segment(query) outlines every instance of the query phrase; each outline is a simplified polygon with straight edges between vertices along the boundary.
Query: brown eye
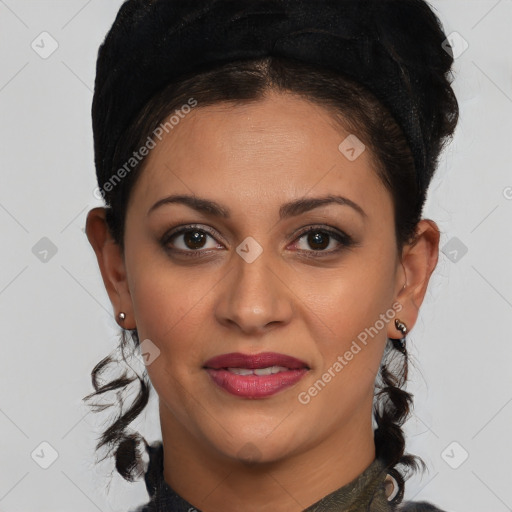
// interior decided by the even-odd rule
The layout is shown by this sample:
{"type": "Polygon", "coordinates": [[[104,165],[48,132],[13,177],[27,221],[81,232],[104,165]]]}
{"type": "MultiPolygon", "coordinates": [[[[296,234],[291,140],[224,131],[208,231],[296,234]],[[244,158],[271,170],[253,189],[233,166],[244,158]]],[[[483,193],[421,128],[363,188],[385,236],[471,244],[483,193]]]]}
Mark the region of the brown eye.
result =
{"type": "Polygon", "coordinates": [[[206,239],[207,235],[203,232],[196,230],[192,231],[187,231],[183,233],[183,241],[187,248],[192,249],[200,249],[204,246],[206,239]]]}
{"type": "Polygon", "coordinates": [[[194,251],[198,253],[203,250],[215,249],[219,247],[219,245],[211,234],[206,230],[197,228],[194,226],[185,226],[185,227],[175,230],[165,235],[164,236],[161,241],[162,246],[171,251],[194,253],[194,251]]]}
{"type": "Polygon", "coordinates": [[[318,231],[314,232],[310,232],[307,236],[307,241],[310,246],[315,250],[320,249],[325,249],[329,244],[330,239],[330,235],[323,232],[318,231]]]}
{"type": "Polygon", "coordinates": [[[320,256],[332,254],[337,252],[346,247],[351,247],[354,243],[351,237],[340,231],[320,228],[310,228],[310,229],[301,233],[296,244],[298,251],[320,256]],[[301,242],[303,246],[301,248],[301,242]],[[328,250],[327,248],[331,246],[328,250]]]}

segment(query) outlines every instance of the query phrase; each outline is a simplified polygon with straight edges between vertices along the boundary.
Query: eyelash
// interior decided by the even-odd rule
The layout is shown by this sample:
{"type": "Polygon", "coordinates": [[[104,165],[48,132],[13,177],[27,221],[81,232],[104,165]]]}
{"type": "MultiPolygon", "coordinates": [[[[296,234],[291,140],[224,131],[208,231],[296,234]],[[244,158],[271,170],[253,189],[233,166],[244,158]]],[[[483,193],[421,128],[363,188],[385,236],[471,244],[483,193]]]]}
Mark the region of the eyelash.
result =
{"type": "MultiPolygon", "coordinates": [[[[341,246],[336,249],[327,251],[323,250],[296,250],[302,254],[307,253],[312,257],[321,257],[330,256],[341,251],[344,248],[348,248],[356,245],[354,240],[348,235],[338,230],[329,229],[323,226],[308,226],[308,228],[301,231],[296,235],[296,240],[299,240],[310,233],[323,233],[336,240],[341,246]]],[[[163,236],[160,242],[166,251],[174,253],[178,253],[191,258],[203,257],[205,251],[209,252],[215,249],[208,249],[204,250],[200,249],[195,250],[191,249],[190,250],[174,249],[169,247],[169,242],[180,235],[192,231],[197,231],[205,233],[215,239],[214,233],[208,229],[195,224],[191,224],[168,232],[163,236]]]]}

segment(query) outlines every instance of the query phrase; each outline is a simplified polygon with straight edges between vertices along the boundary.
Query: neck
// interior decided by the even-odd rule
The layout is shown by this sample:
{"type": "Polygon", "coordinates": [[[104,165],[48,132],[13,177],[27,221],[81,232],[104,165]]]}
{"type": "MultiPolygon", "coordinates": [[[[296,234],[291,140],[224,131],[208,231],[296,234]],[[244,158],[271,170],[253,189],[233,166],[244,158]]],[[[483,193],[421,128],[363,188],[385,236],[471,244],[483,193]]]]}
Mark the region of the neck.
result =
{"type": "Polygon", "coordinates": [[[260,511],[268,510],[268,504],[272,502],[272,509],[284,512],[295,512],[302,511],[328,494],[349,483],[362,473],[375,460],[375,449],[371,419],[366,407],[363,412],[368,419],[362,429],[362,421],[352,420],[319,443],[274,461],[248,464],[222,454],[211,446],[194,437],[160,404],[160,412],[164,453],[164,478],[168,485],[183,498],[204,512],[218,511],[233,512],[241,510],[260,511]]]}

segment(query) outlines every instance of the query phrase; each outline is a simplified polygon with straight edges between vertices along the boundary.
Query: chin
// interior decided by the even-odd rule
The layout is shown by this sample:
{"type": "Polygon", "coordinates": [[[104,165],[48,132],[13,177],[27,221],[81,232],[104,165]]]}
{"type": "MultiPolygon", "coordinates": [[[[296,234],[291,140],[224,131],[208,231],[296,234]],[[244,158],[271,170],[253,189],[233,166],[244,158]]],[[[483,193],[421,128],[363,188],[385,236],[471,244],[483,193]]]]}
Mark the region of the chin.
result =
{"type": "Polygon", "coordinates": [[[276,423],[261,425],[256,430],[253,423],[240,424],[234,423],[229,423],[229,432],[233,434],[232,437],[224,431],[220,438],[208,439],[215,449],[227,458],[247,464],[273,463],[289,456],[300,449],[301,438],[298,434],[304,435],[304,429],[297,428],[293,433],[290,424],[280,425],[276,428],[276,423]]]}

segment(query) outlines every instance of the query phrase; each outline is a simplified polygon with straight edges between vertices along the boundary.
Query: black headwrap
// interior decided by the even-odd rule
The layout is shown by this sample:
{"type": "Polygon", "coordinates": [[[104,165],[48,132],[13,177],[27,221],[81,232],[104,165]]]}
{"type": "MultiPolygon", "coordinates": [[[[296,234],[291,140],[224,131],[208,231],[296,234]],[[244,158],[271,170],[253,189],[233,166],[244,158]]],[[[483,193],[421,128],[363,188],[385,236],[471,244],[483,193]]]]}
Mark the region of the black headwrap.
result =
{"type": "Polygon", "coordinates": [[[99,51],[92,112],[97,176],[100,188],[115,171],[113,159],[116,144],[124,131],[147,101],[169,83],[184,74],[214,63],[271,56],[287,57],[314,64],[346,74],[365,86],[387,107],[403,130],[413,153],[420,193],[426,190],[435,169],[437,156],[439,109],[436,103],[446,90],[446,74],[450,72],[453,58],[440,23],[428,4],[421,0],[128,0],[122,6],[112,27],[99,51]]]}

